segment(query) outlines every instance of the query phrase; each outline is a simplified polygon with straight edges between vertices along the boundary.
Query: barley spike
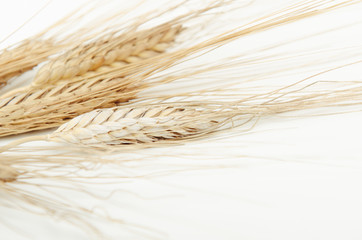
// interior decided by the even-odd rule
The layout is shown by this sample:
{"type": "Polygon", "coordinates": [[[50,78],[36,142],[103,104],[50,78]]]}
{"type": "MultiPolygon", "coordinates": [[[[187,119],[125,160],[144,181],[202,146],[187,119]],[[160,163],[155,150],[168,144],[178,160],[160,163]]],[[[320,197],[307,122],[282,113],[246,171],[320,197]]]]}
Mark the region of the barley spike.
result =
{"type": "Polygon", "coordinates": [[[163,25],[155,28],[134,33],[129,36],[125,35],[115,36],[115,33],[106,39],[102,38],[88,44],[82,44],[62,55],[50,61],[41,67],[32,83],[34,87],[46,84],[54,84],[62,80],[71,81],[79,80],[108,72],[115,68],[119,68],[123,66],[143,59],[152,57],[163,52],[168,48],[182,28],[180,25],[175,26],[169,25],[163,25]],[[122,39],[130,39],[125,41],[122,39]]]}

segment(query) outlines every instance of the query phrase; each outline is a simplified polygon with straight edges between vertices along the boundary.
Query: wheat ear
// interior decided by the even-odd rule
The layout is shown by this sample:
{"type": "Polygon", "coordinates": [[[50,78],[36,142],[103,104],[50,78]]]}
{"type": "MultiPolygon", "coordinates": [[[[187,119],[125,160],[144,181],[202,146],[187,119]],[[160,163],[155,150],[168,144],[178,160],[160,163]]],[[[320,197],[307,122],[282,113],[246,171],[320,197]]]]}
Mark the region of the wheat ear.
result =
{"type": "Polygon", "coordinates": [[[81,145],[90,146],[112,145],[147,144],[163,141],[175,141],[198,136],[217,128],[224,121],[230,117],[228,111],[224,111],[214,112],[219,108],[212,106],[193,105],[181,104],[163,104],[159,105],[153,105],[146,107],[119,107],[104,109],[98,109],[88,113],[79,116],[62,125],[52,134],[45,136],[28,137],[15,141],[8,145],[0,148],[0,153],[23,143],[38,140],[45,140],[57,142],[64,142],[81,145]]]}
{"type": "Polygon", "coordinates": [[[35,130],[45,129],[58,126],[69,119],[97,108],[116,106],[115,104],[127,101],[133,98],[137,90],[130,82],[123,79],[102,79],[104,80],[82,81],[73,84],[69,83],[62,84],[55,87],[53,86],[12,97],[1,100],[0,118],[4,120],[0,125],[0,135],[5,136],[35,130]]]}
{"type": "Polygon", "coordinates": [[[172,44],[176,36],[180,33],[182,29],[181,25],[173,26],[165,23],[164,25],[148,30],[127,34],[127,36],[110,37],[109,39],[101,39],[85,45],[81,45],[54,59],[49,61],[39,69],[35,78],[31,86],[23,88],[19,88],[2,95],[1,98],[5,98],[46,86],[46,85],[61,84],[65,81],[70,82],[80,81],[85,79],[103,75],[113,71],[117,71],[118,76],[127,75],[133,72],[129,65],[161,54],[167,50],[172,44]],[[124,73],[119,72],[124,68],[124,73]],[[127,42],[121,39],[129,39],[127,42]]]}
{"type": "MultiPolygon", "coordinates": [[[[66,16],[61,19],[37,34],[29,38],[15,44],[13,44],[0,51],[0,88],[4,87],[7,84],[8,80],[32,69],[39,64],[47,60],[49,56],[53,55],[59,52],[60,50],[68,48],[76,43],[80,41],[85,41],[91,37],[86,35],[80,30],[77,32],[70,32],[64,35],[64,31],[73,26],[81,20],[82,16],[77,16],[77,10],[66,16]],[[63,37],[58,35],[63,34],[63,37]]],[[[26,22],[21,26],[25,26],[26,22]]]]}
{"type": "Polygon", "coordinates": [[[49,141],[64,142],[88,146],[107,145],[138,144],[147,144],[164,140],[172,141],[202,134],[205,130],[210,129],[220,124],[221,120],[218,115],[212,118],[200,117],[200,113],[204,116],[210,112],[195,106],[179,106],[170,104],[170,105],[153,106],[145,107],[120,107],[96,110],[82,115],[75,118],[60,127],[53,133],[48,136],[49,141]]]}
{"type": "Polygon", "coordinates": [[[37,86],[47,84],[53,84],[62,80],[72,81],[72,78],[89,78],[96,74],[100,74],[130,63],[154,56],[165,51],[174,40],[176,36],[181,30],[181,26],[165,25],[148,30],[138,32],[133,34],[114,36],[116,32],[106,39],[100,39],[88,44],[83,44],[56,58],[48,62],[39,69],[35,78],[31,84],[37,86]],[[131,40],[125,41],[122,39],[129,39],[131,40]]]}
{"type": "Polygon", "coordinates": [[[155,144],[172,144],[206,136],[219,131],[243,125],[261,117],[300,110],[341,105],[341,106],[361,104],[362,100],[361,93],[362,89],[359,85],[346,88],[317,93],[302,92],[307,88],[303,87],[300,91],[288,91],[284,88],[268,93],[252,96],[239,101],[231,102],[185,102],[165,103],[149,105],[145,104],[135,104],[131,106],[121,106],[95,110],[81,115],[60,126],[56,131],[48,135],[25,137],[0,148],[0,152],[6,151],[26,142],[43,140],[47,141],[67,143],[82,146],[101,148],[105,149],[122,145],[134,145],[138,147],[148,147],[155,144]],[[266,98],[264,102],[258,103],[253,102],[260,97],[266,98]]]}
{"type": "Polygon", "coordinates": [[[62,125],[54,132],[46,136],[25,137],[0,148],[0,153],[26,142],[42,140],[67,143],[82,146],[101,148],[123,145],[135,145],[139,147],[148,147],[155,144],[168,144],[203,137],[222,130],[242,125],[250,122],[254,119],[265,116],[299,110],[330,106],[348,101],[349,97],[353,97],[355,101],[346,104],[352,105],[361,103],[360,97],[361,87],[357,87],[349,89],[337,90],[319,94],[290,95],[287,99],[279,100],[280,92],[275,92],[275,97],[264,94],[259,95],[270,99],[262,103],[253,104],[253,99],[260,96],[251,97],[240,101],[224,103],[220,102],[187,102],[169,103],[149,105],[141,104],[128,107],[119,107],[99,109],[83,114],[62,125]]]}

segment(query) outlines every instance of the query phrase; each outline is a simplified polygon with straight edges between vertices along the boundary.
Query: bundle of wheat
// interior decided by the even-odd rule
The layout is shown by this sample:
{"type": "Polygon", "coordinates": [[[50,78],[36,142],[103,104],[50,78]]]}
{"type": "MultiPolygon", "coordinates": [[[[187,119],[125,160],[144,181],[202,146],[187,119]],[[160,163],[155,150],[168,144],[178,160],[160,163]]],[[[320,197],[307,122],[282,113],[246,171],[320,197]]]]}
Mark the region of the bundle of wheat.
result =
{"type": "MultiPolygon", "coordinates": [[[[40,71],[52,80],[48,80],[52,82],[67,77],[73,76],[91,70],[89,79],[78,78],[62,81],[57,85],[49,85],[42,88],[35,87],[27,90],[23,93],[18,93],[11,97],[2,99],[0,106],[0,136],[16,134],[55,127],[76,116],[98,108],[110,107],[127,101],[135,97],[137,93],[143,90],[161,84],[181,79],[185,76],[173,76],[155,77],[159,73],[184,61],[198,53],[226,44],[243,36],[291,22],[338,8],[343,6],[352,4],[352,2],[344,2],[332,5],[330,1],[322,1],[313,4],[309,3],[293,6],[281,14],[278,12],[251,22],[250,24],[212,38],[206,41],[165,54],[124,66],[106,70],[107,74],[102,72],[100,67],[101,74],[92,71],[105,64],[105,57],[90,48],[82,58],[66,61],[67,57],[75,54],[65,54],[65,65],[58,64],[55,69],[40,71]],[[85,56],[89,61],[83,62],[85,56]],[[82,67],[84,62],[84,70],[82,67]]],[[[158,35],[158,37],[152,38],[152,46],[155,39],[161,42],[172,42],[175,35],[180,31],[180,21],[175,21],[176,26],[163,25],[145,36],[158,35]],[[170,30],[165,31],[165,27],[170,30]]],[[[116,60],[110,44],[105,47],[106,53],[112,53],[108,61],[116,60]]],[[[123,57],[119,57],[130,50],[123,52],[121,46],[118,58],[128,59],[129,52],[123,57]]],[[[196,16],[206,13],[212,8],[208,7],[197,12],[196,16]]],[[[134,35],[126,37],[125,42],[134,42],[134,35]]],[[[75,49],[75,53],[87,48],[88,44],[75,49]]],[[[49,69],[57,60],[53,60],[49,65],[45,65],[44,69],[49,69]]],[[[141,38],[141,43],[134,46],[145,45],[141,38]]],[[[145,47],[139,47],[134,54],[145,47]]],[[[115,46],[120,46],[117,39],[115,46]]],[[[194,11],[188,14],[194,15],[194,11]]],[[[41,82],[47,81],[43,79],[41,82]]]]}
{"type": "MultiPolygon", "coordinates": [[[[78,176],[77,172],[83,170],[89,174],[93,168],[87,168],[86,164],[102,165],[113,164],[120,164],[120,161],[106,160],[97,155],[92,157],[90,153],[145,148],[183,143],[196,139],[200,139],[221,131],[233,129],[240,131],[236,127],[254,124],[256,120],[264,117],[292,111],[337,105],[350,105],[361,104],[362,96],[360,82],[346,83],[342,89],[331,89],[320,92],[308,92],[309,84],[298,87],[304,80],[294,83],[298,90],[292,90],[288,86],[257,93],[231,94],[220,92],[233,101],[191,101],[189,96],[213,94],[207,91],[208,86],[204,86],[204,91],[170,93],[167,97],[161,97],[154,93],[149,93],[146,98],[142,98],[142,91],[157,86],[195,76],[200,73],[208,72],[212,74],[215,68],[222,69],[232,68],[237,71],[239,65],[232,61],[226,62],[221,66],[198,66],[193,69],[182,68],[183,63],[196,59],[204,53],[246,36],[343,7],[362,2],[362,1],[303,1],[286,8],[253,20],[246,24],[212,37],[204,41],[194,43],[190,42],[181,48],[168,51],[179,34],[187,30],[188,20],[208,14],[217,8],[229,4],[229,1],[216,1],[201,10],[188,12],[185,16],[178,17],[149,29],[138,29],[139,25],[118,34],[119,29],[95,38],[88,37],[77,44],[68,45],[68,50],[50,60],[40,67],[31,86],[11,92],[0,99],[0,137],[33,131],[58,127],[53,133],[22,138],[0,148],[0,190],[8,194],[10,200],[18,198],[53,214],[66,215],[67,220],[92,228],[79,215],[84,212],[92,213],[86,209],[75,208],[62,202],[55,204],[42,197],[14,188],[19,184],[32,184],[28,180],[36,177],[55,180],[66,180],[73,184],[83,178],[78,176]],[[72,152],[63,155],[29,154],[20,154],[25,149],[18,145],[34,141],[56,142],[56,146],[52,147],[39,145],[33,150],[57,150],[72,147],[72,152]],[[185,98],[181,101],[171,102],[175,98],[185,98]],[[181,68],[172,72],[174,66],[181,68]],[[173,74],[178,71],[185,73],[173,74]]],[[[218,79],[227,85],[232,83],[225,78],[218,79]]],[[[56,51],[60,51],[49,42],[48,48],[56,51]]],[[[19,49],[28,49],[25,45],[19,45],[19,49]]]]}

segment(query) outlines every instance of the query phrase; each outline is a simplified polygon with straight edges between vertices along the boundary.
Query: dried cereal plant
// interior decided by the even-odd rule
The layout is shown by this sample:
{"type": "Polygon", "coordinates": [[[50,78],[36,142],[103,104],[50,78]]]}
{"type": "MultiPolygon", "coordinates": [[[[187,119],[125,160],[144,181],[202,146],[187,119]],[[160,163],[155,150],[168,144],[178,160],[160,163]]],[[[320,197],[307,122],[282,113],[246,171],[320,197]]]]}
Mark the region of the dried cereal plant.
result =
{"type": "MultiPolygon", "coordinates": [[[[160,97],[149,92],[148,99],[142,99],[141,91],[157,86],[191,77],[196,77],[200,73],[212,73],[216,69],[224,70],[228,68],[239,69],[241,63],[225,63],[219,67],[201,65],[194,68],[177,70],[186,73],[166,72],[173,67],[193,58],[197,55],[224,45],[238,38],[322,13],[362,1],[301,1],[300,3],[256,20],[222,34],[184,48],[147,59],[133,52],[125,54],[119,62],[133,62],[126,66],[115,66],[111,48],[92,49],[92,45],[82,44],[82,46],[91,49],[84,57],[95,56],[100,64],[91,63],[84,68],[84,74],[80,69],[66,70],[62,64],[58,69],[44,65],[44,84],[48,81],[55,84],[37,86],[0,100],[0,136],[14,135],[26,132],[60,126],[55,132],[46,135],[25,137],[0,147],[0,191],[2,195],[1,202],[5,206],[33,211],[41,215],[49,215],[68,222],[82,229],[93,237],[107,239],[103,232],[91,221],[93,217],[127,226],[129,223],[100,214],[94,209],[75,204],[68,199],[56,196],[58,183],[67,183],[64,188],[88,194],[87,188],[77,186],[87,181],[111,178],[131,178],[116,172],[113,176],[97,174],[100,166],[122,166],[123,157],[114,161],[92,154],[107,151],[119,151],[170,145],[188,142],[195,139],[201,139],[222,131],[246,131],[253,127],[257,120],[282,113],[300,110],[333,106],[345,106],[361,104],[361,87],[359,82],[342,82],[344,87],[315,91],[309,89],[317,83],[308,84],[305,80],[280,88],[273,88],[255,93],[243,92],[238,95],[235,89],[230,93],[223,89],[208,91],[208,86],[202,87],[203,91],[196,91],[170,93],[168,97],[160,97]],[[33,152],[29,155],[21,144],[33,141],[44,141],[55,142],[57,146],[29,147],[33,152]],[[47,191],[42,195],[32,191],[33,187],[41,189],[53,188],[52,195],[47,191]],[[214,94],[228,97],[231,101],[210,100],[214,94]],[[51,151],[66,150],[69,145],[71,149],[68,153],[56,152],[44,155],[43,150],[51,151]],[[208,101],[192,101],[195,94],[202,98],[203,94],[208,97],[208,101]],[[144,60],[134,62],[130,56],[140,57],[144,60]],[[105,52],[110,59],[111,64],[102,57],[105,52]],[[130,99],[137,99],[133,104],[125,105],[130,99]],[[179,96],[183,101],[172,101],[179,96]],[[68,82],[68,77],[75,78],[68,82]]],[[[130,42],[134,36],[113,44],[119,50],[123,49],[123,42],[130,42]]],[[[175,33],[185,26],[176,21],[170,31],[175,33]]],[[[229,80],[227,75],[218,79],[228,87],[229,80]]],[[[128,161],[139,160],[131,157],[128,161]]]]}
{"type": "Polygon", "coordinates": [[[122,36],[115,37],[111,36],[107,39],[96,40],[90,44],[79,46],[67,53],[48,62],[39,69],[32,85],[38,85],[53,84],[60,80],[75,81],[71,78],[77,77],[81,79],[89,78],[97,74],[98,75],[112,70],[112,68],[118,68],[123,65],[141,60],[142,59],[149,58],[165,51],[170,45],[180,31],[182,26],[174,26],[166,24],[147,31],[136,32],[133,36],[131,32],[126,36],[122,36]],[[72,56],[74,51],[78,52],[77,56],[69,58],[68,55],[72,56]],[[127,43],[122,39],[130,39],[127,43]]]}
{"type": "MultiPolygon", "coordinates": [[[[282,13],[278,12],[251,22],[234,30],[190,46],[135,63],[98,76],[73,82],[65,82],[58,85],[50,85],[40,89],[35,88],[12,97],[1,99],[0,108],[0,136],[12,135],[36,130],[52,128],[61,125],[71,118],[95,109],[115,106],[136,97],[139,92],[148,88],[181,79],[185,75],[159,77],[158,74],[184,61],[198,53],[221,46],[246,35],[315,15],[357,2],[343,1],[333,5],[334,1],[320,1],[316,3],[306,3],[292,6],[282,13]],[[130,71],[130,75],[124,76],[125,71],[130,71]]],[[[213,9],[214,5],[196,12],[196,16],[213,9]]],[[[171,33],[178,31],[180,22],[176,21],[176,26],[172,28],[171,33]]],[[[188,14],[193,15],[194,11],[188,14]]],[[[220,7],[217,3],[216,7],[220,7]]]]}
{"type": "MultiPolygon", "coordinates": [[[[80,41],[85,41],[91,37],[92,31],[97,32],[97,25],[91,30],[83,26],[81,30],[73,31],[69,28],[75,27],[82,19],[84,13],[77,15],[78,9],[77,9],[37,34],[33,36],[11,45],[0,51],[0,88],[4,87],[7,84],[8,80],[32,69],[39,64],[47,60],[49,56],[53,55],[72,46],[80,41]],[[86,35],[84,31],[88,32],[89,36],[86,35]]],[[[85,12],[91,12],[91,8],[85,12]]],[[[98,20],[101,22],[106,22],[101,19],[98,20]]],[[[45,8],[40,10],[45,11],[45,8]]]]}
{"type": "MultiPolygon", "coordinates": [[[[113,13],[108,11],[109,16],[96,16],[97,23],[89,19],[83,24],[85,16],[99,11],[101,1],[94,1],[93,3],[89,2],[89,6],[86,7],[82,6],[83,11],[77,9],[72,12],[41,32],[31,37],[20,42],[7,47],[0,52],[0,67],[1,71],[0,78],[0,87],[5,86],[8,80],[23,73],[32,69],[39,64],[49,59],[48,64],[42,66],[38,74],[44,77],[45,72],[51,73],[49,67],[53,69],[53,76],[57,69],[54,65],[59,65],[63,58],[65,62],[61,63],[68,66],[67,75],[70,71],[74,72],[74,57],[80,54],[85,58],[91,58],[96,56],[88,56],[91,54],[107,54],[104,64],[108,66],[111,64],[110,59],[115,55],[109,49],[114,47],[114,44],[121,44],[120,36],[115,36],[119,31],[115,31],[109,34],[109,24],[111,21],[116,29],[126,28],[128,25],[122,22],[118,23],[126,13],[132,11],[134,7],[124,7],[124,13],[117,11],[117,15],[112,16],[113,13]],[[96,35],[99,39],[91,43],[81,44],[95,38],[96,35]],[[102,53],[98,52],[100,50],[99,46],[103,43],[103,48],[102,53]],[[106,35],[102,38],[99,37],[101,34],[106,35]],[[113,38],[113,42],[109,41],[113,38]]],[[[162,43],[152,42],[153,46],[149,47],[153,49],[144,49],[144,53],[140,52],[141,45],[128,54],[139,54],[133,58],[149,57],[156,52],[161,50],[171,41],[172,33],[167,31],[167,28],[163,29],[160,27],[148,35],[144,33],[139,33],[133,38],[148,38],[149,41],[157,41],[155,34],[159,33],[162,43]]],[[[84,67],[88,66],[95,70],[94,59],[91,59],[87,66],[84,63],[80,64],[82,72],[84,74],[84,67]]],[[[20,91],[20,89],[8,92],[1,97],[5,98],[11,96],[20,91]]],[[[43,83],[37,77],[34,81],[38,85],[43,83]]],[[[103,2],[103,8],[109,4],[103,2]]],[[[129,49],[124,49],[122,53],[126,53],[129,49]]]]}
{"type": "MultiPolygon", "coordinates": [[[[111,108],[99,109],[81,115],[60,126],[56,131],[47,135],[26,137],[15,141],[1,148],[0,151],[6,151],[23,143],[31,141],[48,141],[71,144],[81,147],[110,150],[117,147],[135,145],[136,148],[146,148],[158,144],[163,145],[181,142],[206,136],[218,131],[237,127],[252,122],[257,119],[282,113],[321,107],[356,105],[361,103],[361,82],[343,83],[344,88],[335,90],[333,89],[316,92],[310,89],[315,83],[302,84],[310,78],[308,78],[291,85],[275,90],[243,97],[240,101],[220,101],[208,102],[188,101],[153,104],[145,103],[136,103],[129,106],[122,106],[111,108]]],[[[10,180],[14,178],[9,172],[10,180]]]]}
{"type": "MultiPolygon", "coordinates": [[[[46,85],[58,84],[64,81],[78,81],[108,73],[114,71],[121,75],[119,71],[129,64],[158,55],[168,49],[177,36],[182,30],[182,22],[195,18],[211,10],[215,10],[221,6],[229,4],[227,1],[211,1],[211,4],[202,9],[182,15],[157,26],[153,26],[149,29],[136,30],[149,22],[154,17],[161,17],[181,5],[180,3],[167,8],[159,13],[142,15],[129,23],[125,24],[119,24],[112,27],[108,27],[104,29],[105,33],[101,34],[90,34],[86,32],[87,28],[77,34],[86,33],[91,36],[76,39],[80,44],[68,46],[68,50],[61,54],[54,57],[40,67],[31,86],[16,89],[3,95],[2,98],[8,97],[42,87],[46,85]],[[90,39],[92,35],[94,39],[90,39]]],[[[130,69],[126,69],[124,75],[129,74],[130,69]]],[[[109,17],[113,21],[115,17],[109,17]]],[[[105,25],[106,22],[99,21],[105,25]]],[[[101,24],[99,27],[102,30],[101,24]]]]}
{"type": "Polygon", "coordinates": [[[128,32],[126,37],[122,35],[115,37],[111,36],[107,39],[102,38],[91,43],[78,46],[55,58],[40,67],[32,83],[32,86],[16,89],[3,95],[2,98],[6,98],[15,95],[41,89],[48,85],[58,85],[64,83],[76,82],[105,74],[116,70],[119,76],[130,74],[133,71],[129,68],[124,68],[129,64],[156,56],[164,52],[170,47],[176,36],[182,30],[181,26],[171,26],[166,24],[146,31],[136,32],[137,33],[128,32]],[[128,70],[123,73],[119,70],[123,69],[128,70]],[[123,39],[129,39],[126,43],[123,39]],[[116,42],[120,45],[114,46],[116,42]]]}
{"type": "MultiPolygon", "coordinates": [[[[100,215],[87,208],[69,204],[66,199],[61,199],[40,195],[23,189],[27,186],[34,186],[34,180],[39,179],[38,187],[46,187],[45,181],[52,180],[57,187],[62,182],[71,183],[73,187],[64,186],[69,190],[89,192],[76,184],[91,180],[103,180],[98,174],[99,166],[123,166],[123,161],[139,161],[134,157],[129,159],[120,157],[113,159],[102,158],[101,152],[108,152],[136,150],[142,148],[166,146],[188,142],[192,140],[205,138],[218,132],[231,130],[242,132],[248,131],[258,119],[286,112],[315,108],[361,104],[361,92],[362,88],[360,83],[346,83],[343,90],[333,90],[322,92],[309,91],[311,84],[301,85],[302,81],[294,85],[257,95],[251,95],[238,101],[230,102],[187,102],[163,103],[150,105],[146,104],[135,104],[129,106],[100,109],[81,115],[64,124],[52,133],[41,136],[33,136],[22,138],[0,148],[1,155],[0,174],[1,191],[7,196],[1,201],[9,201],[11,205],[33,205],[40,210],[40,214],[55,216],[62,218],[101,239],[107,239],[97,227],[88,221],[93,218],[101,219],[129,227],[130,223],[100,215]],[[34,153],[21,153],[26,147],[18,146],[31,141],[52,141],[62,145],[37,147],[30,147],[34,153]],[[35,153],[45,150],[57,150],[56,154],[35,153]],[[65,148],[70,151],[61,154],[65,148]],[[296,90],[291,88],[297,86],[296,90]]],[[[130,179],[132,177],[118,173],[104,175],[105,179],[113,178],[130,179]]]]}

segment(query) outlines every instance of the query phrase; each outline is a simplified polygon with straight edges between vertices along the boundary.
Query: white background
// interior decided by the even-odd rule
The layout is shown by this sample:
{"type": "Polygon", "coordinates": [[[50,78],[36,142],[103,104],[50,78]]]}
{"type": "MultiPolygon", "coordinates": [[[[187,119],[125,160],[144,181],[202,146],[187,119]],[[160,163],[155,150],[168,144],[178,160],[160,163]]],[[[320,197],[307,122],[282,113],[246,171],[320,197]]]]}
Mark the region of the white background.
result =
{"type": "MultiPolygon", "coordinates": [[[[110,200],[96,202],[121,219],[148,227],[159,232],[163,238],[175,240],[218,240],[261,239],[295,240],[334,239],[362,239],[362,148],[362,114],[357,106],[350,113],[308,117],[271,117],[263,120],[250,133],[230,136],[217,140],[207,140],[169,149],[157,149],[152,152],[160,155],[172,153],[181,157],[177,160],[165,157],[154,166],[148,168],[162,170],[173,164],[187,165],[194,158],[201,156],[197,163],[203,165],[197,170],[187,170],[148,179],[144,178],[126,181],[116,187],[123,190],[110,200]],[[216,154],[219,159],[208,162],[208,157],[216,154]]],[[[90,239],[86,234],[64,224],[61,220],[37,216],[27,213],[1,208],[1,219],[0,231],[1,239],[90,239]]],[[[1,3],[0,14],[2,38],[6,36],[19,26],[44,5],[45,1],[28,1],[14,0],[1,3]]],[[[3,44],[17,41],[42,28],[43,23],[63,14],[76,5],[71,1],[54,1],[50,6],[3,44]]],[[[307,48],[313,49],[313,45],[334,47],[333,40],[340,46],[354,46],[362,40],[362,26],[357,24],[333,35],[336,39],[323,39],[305,42],[307,48]]],[[[331,14],[327,19],[314,18],[317,31],[325,26],[337,26],[344,21],[352,23],[362,20],[360,16],[362,8],[358,6],[341,11],[335,15],[331,14]]],[[[362,72],[357,68],[328,76],[345,80],[359,80],[362,72]]],[[[116,225],[102,227],[115,239],[121,239],[124,230],[116,225]]],[[[310,31],[310,23],[306,22],[303,29],[303,23],[289,30],[298,34],[310,31]]],[[[280,41],[288,37],[277,32],[278,36],[270,35],[270,42],[274,38],[280,41]]],[[[269,38],[264,38],[259,41],[265,43],[269,38]]],[[[5,138],[2,144],[12,140],[5,138]]],[[[314,110],[314,114],[325,113],[314,110]]],[[[261,1],[265,4],[272,4],[268,1],[261,1]]],[[[88,199],[77,199],[81,202],[88,199]]],[[[292,116],[298,116],[298,111],[292,116]]]]}

